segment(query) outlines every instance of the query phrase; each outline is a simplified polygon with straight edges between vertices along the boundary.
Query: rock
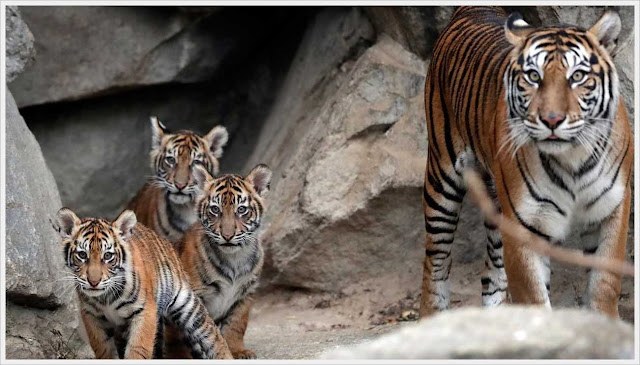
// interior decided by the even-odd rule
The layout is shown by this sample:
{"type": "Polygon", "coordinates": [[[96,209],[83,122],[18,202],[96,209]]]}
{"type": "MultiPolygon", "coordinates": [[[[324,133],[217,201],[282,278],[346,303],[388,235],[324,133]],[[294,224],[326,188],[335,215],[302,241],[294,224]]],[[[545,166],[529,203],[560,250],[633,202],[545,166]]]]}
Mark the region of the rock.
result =
{"type": "Polygon", "coordinates": [[[63,264],[63,258],[59,237],[49,222],[61,205],[55,181],[45,162],[38,144],[19,113],[11,93],[7,89],[7,163],[6,174],[7,178],[6,193],[6,268],[7,300],[14,302],[44,308],[55,308],[68,302],[67,298],[60,297],[60,293],[63,264]]]}
{"type": "Polygon", "coordinates": [[[444,6],[432,7],[434,6],[418,7],[407,6],[399,7],[384,7],[375,6],[371,7],[366,7],[366,13],[373,24],[378,35],[385,33],[390,36],[407,50],[416,54],[425,59],[430,58],[431,52],[439,32],[445,27],[454,11],[455,7],[451,6],[444,6]]]}
{"type": "Polygon", "coordinates": [[[17,6],[6,6],[6,78],[7,82],[13,81],[27,66],[33,62],[36,53],[34,45],[34,38],[30,30],[21,17],[17,6]]]}
{"type": "Polygon", "coordinates": [[[264,29],[273,29],[282,19],[285,10],[278,8],[248,8],[240,13],[232,8],[219,10],[188,12],[166,7],[79,7],[21,7],[24,19],[34,34],[39,57],[31,68],[12,83],[10,87],[20,107],[54,102],[74,100],[116,92],[124,89],[166,83],[184,83],[208,80],[225,65],[241,62],[250,55],[253,48],[272,34],[264,29]]]}
{"type": "Polygon", "coordinates": [[[260,127],[275,98],[274,90],[281,85],[299,42],[300,36],[307,24],[310,13],[305,9],[291,12],[292,20],[280,27],[271,29],[273,38],[252,49],[256,58],[238,66],[242,72],[222,73],[208,81],[196,83],[161,85],[78,101],[34,106],[21,109],[22,114],[39,142],[47,162],[57,182],[63,204],[72,208],[80,215],[115,218],[141,187],[152,172],[149,166],[150,131],[149,115],[157,115],[170,130],[192,129],[202,134],[208,132],[214,125],[223,124],[229,132],[230,138],[221,159],[221,172],[236,172],[242,169],[259,134],[260,127]]]}
{"type": "Polygon", "coordinates": [[[334,350],[323,355],[323,359],[339,360],[372,359],[582,359],[632,359],[634,355],[634,331],[632,326],[619,320],[613,320],[599,313],[582,309],[564,309],[551,311],[544,308],[533,307],[503,306],[488,309],[470,308],[447,311],[413,325],[408,325],[393,333],[384,335],[367,343],[344,349],[334,350]]]}
{"type": "MultiPolygon", "coordinates": [[[[300,63],[295,64],[271,114],[249,165],[262,161],[274,169],[273,188],[268,198],[270,223],[263,234],[263,243],[267,248],[266,266],[274,284],[334,291],[359,280],[397,273],[399,266],[419,276],[423,255],[424,223],[421,211],[421,189],[426,159],[426,133],[423,117],[424,62],[388,37],[382,36],[376,44],[364,52],[348,73],[339,77],[331,84],[307,88],[301,87],[303,75],[318,75],[314,64],[305,61],[307,51],[304,44],[312,45],[320,42],[304,42],[299,52],[300,63]],[[296,100],[296,106],[289,107],[291,100],[296,100]]],[[[323,30],[322,35],[337,33],[323,30]]],[[[312,30],[306,39],[314,39],[312,30]]]]}
{"type": "Polygon", "coordinates": [[[46,165],[39,146],[20,115],[11,93],[7,90],[7,120],[6,139],[7,144],[6,191],[6,290],[8,303],[6,310],[7,358],[70,358],[92,356],[78,332],[78,310],[75,296],[70,282],[64,278],[65,274],[61,244],[58,236],[49,223],[49,219],[54,217],[61,204],[54,178],[46,165]]]}
{"type": "Polygon", "coordinates": [[[75,299],[75,293],[72,291],[67,294],[74,299],[67,306],[54,310],[29,308],[8,302],[7,306],[6,327],[7,325],[6,340],[6,359],[89,359],[94,358],[93,352],[87,344],[83,325],[79,317],[78,306],[75,299]]]}

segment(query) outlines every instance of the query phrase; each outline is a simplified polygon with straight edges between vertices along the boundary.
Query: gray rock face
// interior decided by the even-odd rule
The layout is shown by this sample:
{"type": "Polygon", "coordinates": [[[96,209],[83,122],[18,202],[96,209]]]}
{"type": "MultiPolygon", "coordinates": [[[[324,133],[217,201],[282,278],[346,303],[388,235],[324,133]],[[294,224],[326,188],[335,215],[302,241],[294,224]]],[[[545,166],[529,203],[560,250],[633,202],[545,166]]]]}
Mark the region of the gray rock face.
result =
{"type": "Polygon", "coordinates": [[[55,181],[44,160],[39,145],[19,114],[11,93],[7,89],[7,160],[6,181],[7,255],[7,300],[45,308],[53,308],[67,303],[69,299],[60,297],[60,282],[55,282],[62,277],[63,262],[59,237],[48,221],[53,217],[61,205],[55,181]]]}
{"type": "Polygon", "coordinates": [[[19,107],[39,104],[79,99],[113,92],[128,88],[172,82],[184,83],[205,80],[213,76],[222,63],[245,56],[239,49],[261,41],[270,33],[262,31],[280,20],[278,10],[262,11],[262,17],[258,8],[247,9],[243,14],[214,9],[210,12],[184,12],[174,8],[155,7],[25,7],[21,9],[24,18],[34,34],[39,57],[32,67],[10,85],[19,107]]]}
{"type": "MultiPolygon", "coordinates": [[[[284,104],[293,99],[299,100],[298,111],[276,105],[264,131],[273,131],[275,125],[283,120],[296,120],[296,125],[288,125],[278,131],[284,137],[274,136],[264,150],[258,145],[251,162],[263,161],[275,169],[269,201],[269,215],[272,219],[263,236],[263,243],[268,249],[267,265],[274,273],[273,283],[319,289],[334,290],[360,279],[394,274],[398,267],[419,272],[423,242],[423,219],[419,205],[426,152],[426,133],[422,118],[423,110],[422,91],[424,80],[424,62],[387,37],[383,37],[353,64],[348,72],[336,78],[333,85],[327,87],[331,95],[318,96],[316,89],[299,90],[296,75],[317,74],[308,70],[309,64],[304,62],[292,66],[290,91],[285,86],[279,100],[284,104]]],[[[305,55],[304,41],[299,53],[305,55]]],[[[308,39],[314,39],[312,30],[308,39]]]]}
{"type": "Polygon", "coordinates": [[[376,7],[366,7],[366,13],[373,24],[378,34],[384,33],[390,36],[407,50],[425,59],[429,58],[434,44],[440,31],[446,26],[455,8],[452,6],[431,6],[413,7],[409,6],[399,7],[376,7]]]}
{"type": "Polygon", "coordinates": [[[63,204],[72,208],[81,215],[115,218],[153,172],[149,166],[149,152],[151,136],[148,117],[155,114],[170,130],[191,129],[203,135],[216,125],[224,125],[229,132],[230,138],[221,158],[221,173],[241,171],[259,134],[261,123],[266,116],[275,97],[274,91],[281,84],[299,42],[298,38],[285,38],[290,31],[304,32],[308,14],[298,11],[296,20],[288,23],[286,27],[271,30],[274,38],[254,49],[255,60],[245,65],[241,73],[222,74],[206,82],[154,86],[86,100],[29,107],[21,110],[42,149],[47,162],[57,182],[63,204]]]}
{"type": "Polygon", "coordinates": [[[34,38],[28,27],[22,19],[17,6],[6,6],[6,72],[7,82],[13,81],[27,66],[33,62],[35,55],[34,38]]]}
{"type": "Polygon", "coordinates": [[[370,342],[345,349],[337,350],[324,354],[323,358],[335,360],[376,359],[584,359],[632,359],[634,355],[634,331],[631,325],[591,311],[573,309],[549,310],[537,307],[502,306],[488,309],[470,308],[448,311],[381,337],[370,342]]]}
{"type": "Polygon", "coordinates": [[[59,238],[49,222],[61,205],[54,178],[46,165],[39,146],[20,115],[11,93],[7,90],[6,142],[7,159],[6,176],[6,285],[8,305],[7,310],[7,358],[54,358],[84,356],[92,356],[79,336],[77,304],[71,283],[65,279],[62,250],[59,238]]]}

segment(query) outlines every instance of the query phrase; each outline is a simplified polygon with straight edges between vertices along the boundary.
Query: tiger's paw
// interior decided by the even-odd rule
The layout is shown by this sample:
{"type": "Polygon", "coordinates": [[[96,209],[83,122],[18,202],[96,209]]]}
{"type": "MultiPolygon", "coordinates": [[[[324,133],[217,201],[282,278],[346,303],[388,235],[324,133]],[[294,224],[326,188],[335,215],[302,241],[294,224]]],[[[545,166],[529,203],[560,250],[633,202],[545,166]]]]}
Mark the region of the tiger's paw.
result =
{"type": "Polygon", "coordinates": [[[241,349],[243,350],[236,351],[232,353],[234,359],[255,359],[257,358],[256,353],[252,351],[247,349],[241,349]]]}

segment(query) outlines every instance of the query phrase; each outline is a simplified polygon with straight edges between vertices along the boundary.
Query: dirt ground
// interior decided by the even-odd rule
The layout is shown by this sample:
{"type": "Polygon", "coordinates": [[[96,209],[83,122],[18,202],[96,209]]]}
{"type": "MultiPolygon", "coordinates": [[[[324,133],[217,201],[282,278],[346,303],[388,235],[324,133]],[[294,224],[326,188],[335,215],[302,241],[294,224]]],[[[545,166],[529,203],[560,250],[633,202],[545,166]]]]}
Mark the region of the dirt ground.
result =
{"type": "MultiPolygon", "coordinates": [[[[396,329],[417,319],[417,312],[419,305],[419,278],[416,278],[416,290],[407,294],[402,300],[390,302],[386,297],[401,297],[393,284],[377,285],[366,283],[355,286],[335,294],[273,288],[266,290],[256,298],[246,336],[246,346],[256,352],[260,359],[316,359],[324,352],[335,348],[355,345],[396,329]]],[[[554,307],[575,307],[580,305],[587,277],[584,269],[553,264],[552,268],[551,291],[551,302],[554,307]]],[[[468,264],[453,265],[451,276],[451,307],[481,306],[480,274],[483,268],[483,260],[476,260],[468,264]]],[[[620,314],[624,320],[633,324],[634,307],[633,280],[627,277],[623,282],[620,304],[620,314]]]]}

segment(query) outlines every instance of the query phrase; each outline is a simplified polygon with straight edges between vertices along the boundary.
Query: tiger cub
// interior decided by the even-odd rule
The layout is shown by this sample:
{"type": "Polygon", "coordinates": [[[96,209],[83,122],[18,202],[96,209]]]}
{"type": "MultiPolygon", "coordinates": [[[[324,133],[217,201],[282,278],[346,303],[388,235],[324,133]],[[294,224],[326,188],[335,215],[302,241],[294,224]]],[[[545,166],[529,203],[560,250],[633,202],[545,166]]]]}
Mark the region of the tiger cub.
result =
{"type": "Polygon", "coordinates": [[[151,117],[152,141],[150,156],[151,167],[155,174],[134,197],[127,207],[135,212],[139,222],[152,229],[159,235],[174,243],[178,241],[184,233],[197,219],[194,208],[195,188],[192,172],[193,165],[198,163],[205,167],[211,174],[217,175],[219,171],[219,159],[228,140],[228,131],[222,126],[217,126],[204,136],[199,136],[191,131],[183,130],[173,133],[168,132],[164,125],[155,117],[151,117]]]}
{"type": "Polygon", "coordinates": [[[161,346],[154,347],[159,336],[159,323],[166,321],[172,323],[183,332],[193,358],[231,358],[231,354],[217,327],[208,314],[201,300],[193,291],[170,243],[137,222],[135,214],[127,209],[113,222],[94,218],[80,219],[71,209],[63,208],[57,212],[57,222],[53,225],[62,238],[67,267],[72,271],[80,306],[80,313],[92,348],[97,359],[113,358],[140,359],[159,357],[161,346]]]}
{"type": "Polygon", "coordinates": [[[265,207],[263,199],[269,188],[272,173],[266,165],[258,165],[244,178],[240,176],[228,174],[213,178],[205,169],[198,166],[194,169],[194,178],[200,191],[197,200],[197,210],[200,222],[193,225],[186,233],[182,241],[176,246],[180,253],[180,258],[194,290],[202,299],[210,314],[220,329],[234,357],[244,359],[256,357],[255,353],[244,346],[244,334],[247,326],[251,301],[251,294],[256,290],[263,262],[263,252],[258,235],[258,230],[265,207]]]}
{"type": "MultiPolygon", "coordinates": [[[[426,122],[429,144],[423,196],[426,236],[426,245],[420,315],[426,316],[449,306],[449,274],[452,262],[451,251],[465,189],[462,173],[467,166],[481,171],[496,203],[506,216],[539,237],[561,245],[571,234],[579,234],[584,251],[608,259],[624,260],[630,210],[634,147],[618,77],[611,55],[621,28],[621,21],[616,13],[607,10],[590,29],[567,25],[532,27],[517,14],[508,15],[499,7],[459,7],[438,38],[428,70],[425,87],[426,122]]],[[[487,235],[486,269],[481,278],[483,302],[487,307],[498,305],[510,299],[515,303],[549,305],[550,271],[549,258],[536,255],[511,236],[503,235],[495,226],[486,221],[487,235]]],[[[618,318],[618,299],[621,288],[621,277],[609,272],[592,269],[587,288],[588,306],[618,318]]]]}

